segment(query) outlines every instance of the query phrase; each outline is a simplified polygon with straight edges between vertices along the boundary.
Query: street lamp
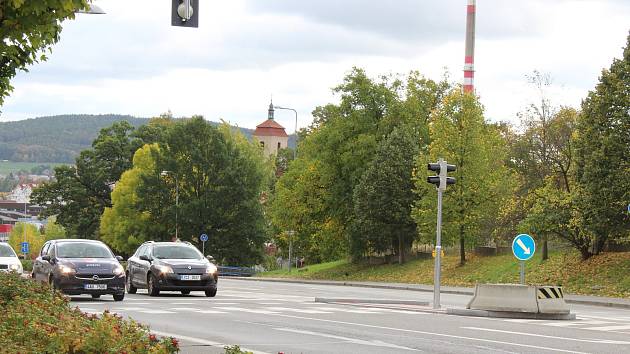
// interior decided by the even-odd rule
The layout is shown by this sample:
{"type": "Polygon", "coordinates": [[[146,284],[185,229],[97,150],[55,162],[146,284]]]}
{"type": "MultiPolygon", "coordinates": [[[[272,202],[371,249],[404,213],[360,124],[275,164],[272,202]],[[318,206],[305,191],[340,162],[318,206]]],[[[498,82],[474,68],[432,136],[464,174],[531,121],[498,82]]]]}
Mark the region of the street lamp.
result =
{"type": "Polygon", "coordinates": [[[296,110],[292,108],[283,107],[279,106],[273,106],[273,108],[283,110],[290,110],[294,112],[295,114],[295,131],[294,131],[296,138],[296,143],[294,151],[294,160],[295,160],[297,156],[298,136],[297,130],[298,114],[296,110]]]}
{"type": "Polygon", "coordinates": [[[88,9],[84,9],[78,10],[74,13],[91,14],[106,14],[106,12],[98,6],[93,4],[88,4],[88,9]]]}
{"type": "Polygon", "coordinates": [[[173,175],[175,179],[176,193],[176,210],[175,214],[176,228],[175,237],[177,241],[178,239],[178,209],[179,189],[178,176],[174,172],[166,170],[163,170],[160,175],[163,177],[168,176],[166,175],[171,174],[173,175]]]}

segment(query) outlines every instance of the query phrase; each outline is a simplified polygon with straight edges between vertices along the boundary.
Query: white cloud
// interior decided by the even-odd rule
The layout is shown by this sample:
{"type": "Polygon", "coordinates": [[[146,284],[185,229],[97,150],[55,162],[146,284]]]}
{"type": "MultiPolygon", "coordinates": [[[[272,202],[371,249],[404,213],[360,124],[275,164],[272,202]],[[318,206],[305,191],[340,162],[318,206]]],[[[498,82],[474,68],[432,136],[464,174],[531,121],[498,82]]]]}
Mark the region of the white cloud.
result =
{"type": "MultiPolygon", "coordinates": [[[[64,113],[117,113],[148,117],[170,110],[177,116],[200,114],[211,120],[225,119],[240,126],[252,128],[264,118],[271,93],[275,103],[296,108],[300,114],[300,127],[309,125],[313,108],[337,100],[330,92],[353,66],[363,67],[373,76],[385,73],[403,73],[416,70],[433,79],[440,79],[446,67],[453,80],[460,81],[464,52],[465,0],[430,1],[400,0],[389,2],[374,0],[241,0],[201,2],[199,29],[170,27],[170,2],[165,0],[102,0],[97,2],[108,14],[97,16],[78,16],[76,21],[68,22],[48,62],[34,66],[29,73],[20,73],[13,82],[16,90],[6,101],[0,121],[64,113]]],[[[476,60],[476,87],[490,119],[516,121],[515,116],[534,97],[524,77],[535,69],[552,74],[556,84],[550,92],[555,103],[577,106],[597,81],[601,69],[609,66],[613,58],[620,56],[628,34],[629,2],[615,0],[603,1],[570,0],[509,2],[500,0],[478,1],[476,60]]],[[[292,112],[278,112],[277,117],[290,131],[294,128],[292,112]]]]}

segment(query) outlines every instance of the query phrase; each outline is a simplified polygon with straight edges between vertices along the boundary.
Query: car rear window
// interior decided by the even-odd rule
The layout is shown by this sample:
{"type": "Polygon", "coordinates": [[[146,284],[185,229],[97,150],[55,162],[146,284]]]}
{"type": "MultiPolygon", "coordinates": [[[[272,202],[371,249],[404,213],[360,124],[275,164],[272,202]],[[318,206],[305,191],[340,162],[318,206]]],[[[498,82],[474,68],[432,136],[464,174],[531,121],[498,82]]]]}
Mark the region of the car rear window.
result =
{"type": "Polygon", "coordinates": [[[15,253],[11,247],[5,244],[0,244],[0,257],[17,257],[15,253]]]}
{"type": "Polygon", "coordinates": [[[187,246],[182,246],[164,245],[162,246],[155,246],[153,252],[153,257],[160,259],[199,259],[203,258],[200,252],[194,248],[187,246]]]}
{"type": "Polygon", "coordinates": [[[109,249],[103,245],[95,243],[79,242],[73,242],[71,243],[61,243],[57,244],[57,257],[62,258],[113,258],[113,255],[109,249]]]}

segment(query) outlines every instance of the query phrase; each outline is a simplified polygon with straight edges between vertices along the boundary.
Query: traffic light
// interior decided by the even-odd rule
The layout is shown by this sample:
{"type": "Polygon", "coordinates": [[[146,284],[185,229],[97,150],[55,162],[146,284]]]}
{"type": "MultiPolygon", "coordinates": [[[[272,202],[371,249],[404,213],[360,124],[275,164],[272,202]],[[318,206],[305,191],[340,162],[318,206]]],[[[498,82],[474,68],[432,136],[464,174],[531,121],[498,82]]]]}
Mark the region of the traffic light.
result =
{"type": "Polygon", "coordinates": [[[198,28],[199,4],[200,0],[172,0],[172,8],[171,25],[174,26],[189,27],[198,28]]]}
{"type": "Polygon", "coordinates": [[[428,170],[437,173],[437,176],[431,176],[427,177],[427,182],[436,185],[437,189],[445,190],[447,185],[455,184],[455,177],[448,177],[447,174],[448,172],[452,172],[456,170],[456,166],[451,164],[447,164],[442,158],[436,163],[428,163],[428,170]]]}

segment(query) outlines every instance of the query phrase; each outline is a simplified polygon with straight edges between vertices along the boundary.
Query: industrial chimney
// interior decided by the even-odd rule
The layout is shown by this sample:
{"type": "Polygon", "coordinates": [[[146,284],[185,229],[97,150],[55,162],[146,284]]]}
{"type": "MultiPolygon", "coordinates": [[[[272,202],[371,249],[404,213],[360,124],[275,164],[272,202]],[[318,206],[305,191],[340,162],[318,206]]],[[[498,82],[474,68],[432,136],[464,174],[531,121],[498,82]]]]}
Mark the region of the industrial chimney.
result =
{"type": "Polygon", "coordinates": [[[463,87],[464,93],[474,93],[474,57],[475,35],[475,25],[476,9],[475,0],[468,0],[467,11],[466,39],[465,48],[464,82],[463,87]]]}

